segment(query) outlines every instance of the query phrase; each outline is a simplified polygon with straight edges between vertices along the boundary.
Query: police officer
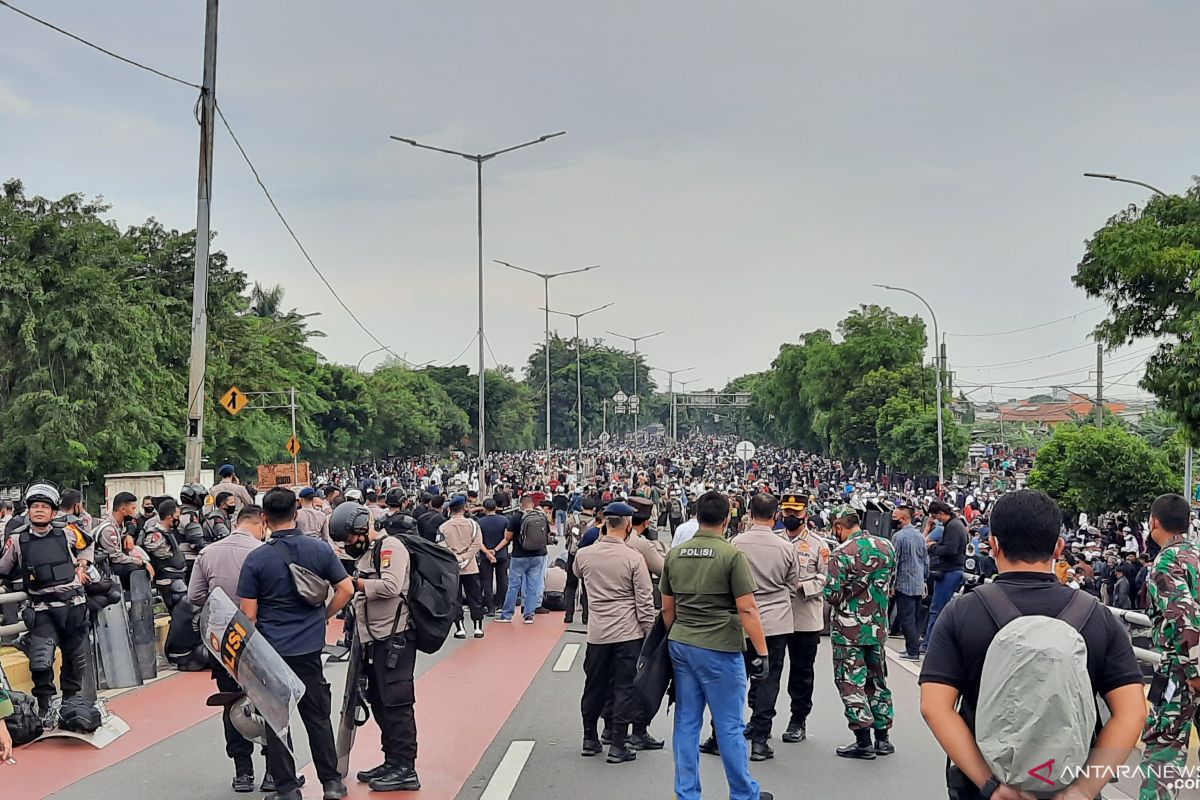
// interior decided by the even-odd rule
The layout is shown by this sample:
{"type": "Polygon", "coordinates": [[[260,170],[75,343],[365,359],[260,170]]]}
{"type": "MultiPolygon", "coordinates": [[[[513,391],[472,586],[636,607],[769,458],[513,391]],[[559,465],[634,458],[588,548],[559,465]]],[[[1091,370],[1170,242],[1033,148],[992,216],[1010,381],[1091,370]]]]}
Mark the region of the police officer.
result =
{"type": "Polygon", "coordinates": [[[367,678],[367,700],[380,729],[384,762],[377,767],[357,773],[357,779],[376,791],[420,790],[420,783],[415,768],[417,752],[414,681],[416,645],[404,596],[409,590],[410,555],[400,538],[372,529],[370,511],[359,503],[345,502],[336,508],[330,522],[330,536],[334,541],[342,543],[347,554],[357,559],[353,601],[357,634],[363,644],[364,663],[359,667],[367,678]]]}
{"type": "Polygon", "coordinates": [[[832,553],[825,596],[832,606],[831,638],[836,686],[842,699],[850,729],[854,732],[855,742],[836,749],[837,756],[869,760],[895,752],[888,735],[893,719],[892,695],[886,684],[886,657],[883,649],[887,638],[889,600],[895,579],[895,552],[889,540],[871,535],[861,529],[859,515],[853,507],[843,504],[830,515],[833,532],[841,543],[832,553]],[[870,741],[872,729],[875,733],[875,742],[870,741]]]}
{"type": "Polygon", "coordinates": [[[643,558],[652,577],[656,579],[661,574],[666,550],[658,541],[657,532],[652,529],[650,523],[653,513],[654,505],[649,499],[636,496],[629,498],[627,505],[635,509],[631,519],[633,527],[628,539],[627,544],[638,552],[643,558]]]}
{"type": "Polygon", "coordinates": [[[792,604],[793,633],[788,636],[787,645],[789,668],[787,688],[790,700],[790,720],[782,739],[787,744],[806,740],[806,720],[812,708],[815,660],[824,622],[823,590],[827,580],[830,551],[828,544],[809,527],[807,514],[808,498],[804,495],[792,492],[784,495],[780,507],[785,539],[792,545],[797,557],[799,572],[799,582],[792,604]]]}
{"type": "Polygon", "coordinates": [[[189,574],[199,553],[207,543],[203,521],[203,508],[209,492],[201,483],[185,484],[180,491],[180,504],[177,528],[177,540],[187,562],[187,569],[189,574]]]}
{"type": "Polygon", "coordinates": [[[376,526],[390,535],[395,536],[406,534],[416,533],[416,521],[411,514],[403,509],[406,497],[403,489],[396,487],[388,490],[385,496],[386,513],[377,521],[376,526]]]}
{"type": "Polygon", "coordinates": [[[206,545],[222,540],[231,534],[236,512],[236,500],[230,492],[221,492],[216,496],[212,505],[202,509],[202,524],[206,545]]]}
{"type": "Polygon", "coordinates": [[[154,573],[154,582],[168,610],[172,611],[178,601],[186,595],[188,582],[188,564],[177,534],[180,513],[179,504],[167,497],[158,504],[156,517],[145,530],[140,544],[150,558],[154,573]]]}
{"type": "Polygon", "coordinates": [[[0,575],[19,574],[31,601],[23,613],[29,633],[29,662],[39,713],[47,719],[54,694],[53,665],[56,646],[62,651],[59,679],[64,701],[80,694],[87,665],[87,613],[84,586],[88,581],[87,570],[94,557],[93,543],[80,527],[55,518],[60,503],[60,493],[51,484],[41,483],[30,486],[25,495],[26,519],[10,536],[0,561],[0,575]]]}
{"type": "Polygon", "coordinates": [[[130,492],[120,492],[113,498],[111,514],[107,516],[92,530],[92,536],[101,551],[106,554],[110,570],[120,581],[124,589],[128,591],[130,576],[134,571],[146,569],[141,557],[132,552],[132,539],[127,535],[132,526],[137,506],[137,497],[130,492]]]}
{"type": "MultiPolygon", "coordinates": [[[[639,714],[633,683],[643,638],[651,627],[655,616],[650,575],[643,558],[626,544],[636,509],[627,503],[615,502],[605,508],[605,532],[594,545],[577,551],[573,565],[574,574],[587,585],[589,593],[589,616],[587,624],[587,648],[584,661],[585,681],[581,703],[584,733],[581,755],[587,757],[599,754],[603,745],[597,734],[597,723],[610,696],[612,700],[612,721],[608,728],[611,738],[607,763],[622,763],[636,759],[636,753],[627,742],[629,724],[637,721],[639,714]]],[[[648,736],[643,732],[634,736],[639,742],[648,736]]],[[[639,745],[638,749],[659,749],[639,745]]]]}

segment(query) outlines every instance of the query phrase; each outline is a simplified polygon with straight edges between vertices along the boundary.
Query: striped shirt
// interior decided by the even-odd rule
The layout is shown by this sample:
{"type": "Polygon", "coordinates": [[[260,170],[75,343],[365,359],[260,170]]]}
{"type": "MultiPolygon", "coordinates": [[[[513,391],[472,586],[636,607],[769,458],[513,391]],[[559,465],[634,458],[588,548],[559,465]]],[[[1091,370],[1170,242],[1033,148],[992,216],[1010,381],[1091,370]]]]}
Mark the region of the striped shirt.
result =
{"type": "Polygon", "coordinates": [[[919,531],[910,524],[899,531],[893,536],[892,542],[896,551],[897,568],[896,592],[912,596],[921,596],[924,592],[929,560],[925,539],[919,531]]]}

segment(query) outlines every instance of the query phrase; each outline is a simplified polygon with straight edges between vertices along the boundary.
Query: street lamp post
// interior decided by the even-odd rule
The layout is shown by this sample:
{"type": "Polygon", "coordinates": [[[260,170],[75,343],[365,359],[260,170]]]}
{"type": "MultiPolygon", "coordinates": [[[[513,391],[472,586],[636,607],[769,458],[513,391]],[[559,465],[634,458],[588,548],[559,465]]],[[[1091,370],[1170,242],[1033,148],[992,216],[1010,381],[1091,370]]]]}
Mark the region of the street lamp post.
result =
{"type": "Polygon", "coordinates": [[[575,340],[577,375],[577,437],[578,459],[582,462],[582,395],[581,360],[580,318],[610,307],[615,304],[610,302],[602,306],[580,313],[570,313],[548,309],[544,309],[551,313],[573,318],[575,322],[575,340]]]}
{"type": "Polygon", "coordinates": [[[658,371],[668,374],[670,405],[670,419],[671,439],[673,443],[677,440],[676,399],[674,388],[674,375],[678,373],[689,371],[696,367],[690,367],[674,370],[666,370],[659,368],[658,371]]]}
{"type": "Polygon", "coordinates": [[[553,273],[541,273],[521,267],[496,259],[497,263],[518,271],[533,275],[542,279],[544,283],[545,313],[545,380],[546,402],[545,412],[546,430],[546,469],[549,473],[551,453],[551,400],[550,393],[551,381],[550,377],[551,365],[550,351],[549,300],[549,282],[554,278],[586,272],[597,268],[601,265],[592,265],[587,267],[553,273]]]}
{"type": "MultiPolygon", "coordinates": [[[[655,337],[666,332],[660,331],[650,334],[637,337],[633,337],[617,333],[611,331],[607,331],[608,334],[616,337],[630,340],[633,345],[633,396],[637,397],[638,391],[638,366],[637,362],[638,348],[638,344],[641,340],[655,337]]],[[[639,397],[638,401],[637,410],[634,415],[635,420],[634,425],[634,429],[635,439],[638,430],[640,414],[641,400],[639,397]]]]}
{"type": "Polygon", "coordinates": [[[478,399],[478,421],[479,485],[480,498],[485,496],[487,487],[486,470],[485,382],[484,297],[483,246],[483,164],[497,156],[535,145],[565,134],[567,131],[559,131],[524,143],[483,154],[473,154],[431,146],[412,139],[395,136],[388,137],[415,147],[460,157],[475,163],[477,180],[478,301],[478,368],[479,376],[478,399]]]}
{"type": "Polygon", "coordinates": [[[939,491],[943,489],[944,479],[943,424],[942,391],[942,365],[937,352],[937,342],[939,341],[938,324],[936,316],[931,306],[922,296],[911,290],[905,288],[879,284],[873,284],[878,288],[906,293],[916,298],[925,305],[932,319],[934,328],[934,353],[937,366],[936,395],[938,463],[939,491]]]}
{"type": "MultiPolygon", "coordinates": [[[[1120,177],[1114,174],[1106,173],[1084,172],[1083,176],[1139,186],[1149,190],[1164,198],[1171,197],[1168,193],[1148,183],[1142,181],[1120,177]]],[[[1184,495],[1190,504],[1193,499],[1193,448],[1189,439],[1184,461],[1184,495]]],[[[1103,414],[1102,407],[1099,413],[1103,414]]]]}

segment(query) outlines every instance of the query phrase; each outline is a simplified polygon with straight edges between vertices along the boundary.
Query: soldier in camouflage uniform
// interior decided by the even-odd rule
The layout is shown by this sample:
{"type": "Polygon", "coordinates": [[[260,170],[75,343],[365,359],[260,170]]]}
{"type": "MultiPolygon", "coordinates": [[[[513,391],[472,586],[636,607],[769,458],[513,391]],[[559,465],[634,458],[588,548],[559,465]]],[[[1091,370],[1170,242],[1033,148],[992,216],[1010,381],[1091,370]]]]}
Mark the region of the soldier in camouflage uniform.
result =
{"type": "Polygon", "coordinates": [[[1200,547],[1184,538],[1190,525],[1190,507],[1181,495],[1162,495],[1151,507],[1151,537],[1162,547],[1147,578],[1148,613],[1153,621],[1153,644],[1164,654],[1151,685],[1149,696],[1151,708],[1143,734],[1144,752],[1141,764],[1142,784],[1139,800],[1157,800],[1175,797],[1179,791],[1171,783],[1182,776],[1176,771],[1186,763],[1190,737],[1200,698],[1200,547]]]}
{"type": "Polygon", "coordinates": [[[840,544],[833,552],[829,564],[829,579],[824,591],[832,610],[831,638],[836,685],[844,703],[846,717],[856,738],[855,742],[837,749],[837,755],[848,758],[870,759],[895,752],[888,736],[893,717],[892,695],[886,684],[886,659],[884,648],[887,636],[889,599],[895,578],[895,553],[890,541],[870,535],[861,529],[858,513],[851,506],[840,506],[832,515],[831,524],[840,544]],[[874,745],[871,739],[872,729],[875,733],[874,745]]]}

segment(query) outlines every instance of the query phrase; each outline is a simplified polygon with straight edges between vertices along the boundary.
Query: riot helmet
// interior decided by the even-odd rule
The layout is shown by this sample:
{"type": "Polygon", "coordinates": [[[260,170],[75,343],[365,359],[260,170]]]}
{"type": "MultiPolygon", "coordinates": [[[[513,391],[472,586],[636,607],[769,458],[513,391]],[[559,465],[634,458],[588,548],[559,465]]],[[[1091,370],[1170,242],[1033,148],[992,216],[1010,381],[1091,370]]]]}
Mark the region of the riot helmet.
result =
{"type": "Polygon", "coordinates": [[[199,509],[203,507],[208,495],[208,489],[201,484],[197,483],[190,483],[183,486],[180,492],[180,499],[182,504],[188,506],[199,509]]]}
{"type": "Polygon", "coordinates": [[[26,509],[34,502],[41,502],[49,504],[56,511],[59,509],[61,501],[60,494],[57,488],[48,483],[43,482],[31,485],[26,491],[24,498],[24,502],[26,509]]]}
{"type": "Polygon", "coordinates": [[[345,543],[351,535],[367,535],[370,529],[371,517],[369,510],[364,506],[356,502],[346,501],[337,506],[330,519],[329,526],[329,535],[334,542],[345,543]]]}

